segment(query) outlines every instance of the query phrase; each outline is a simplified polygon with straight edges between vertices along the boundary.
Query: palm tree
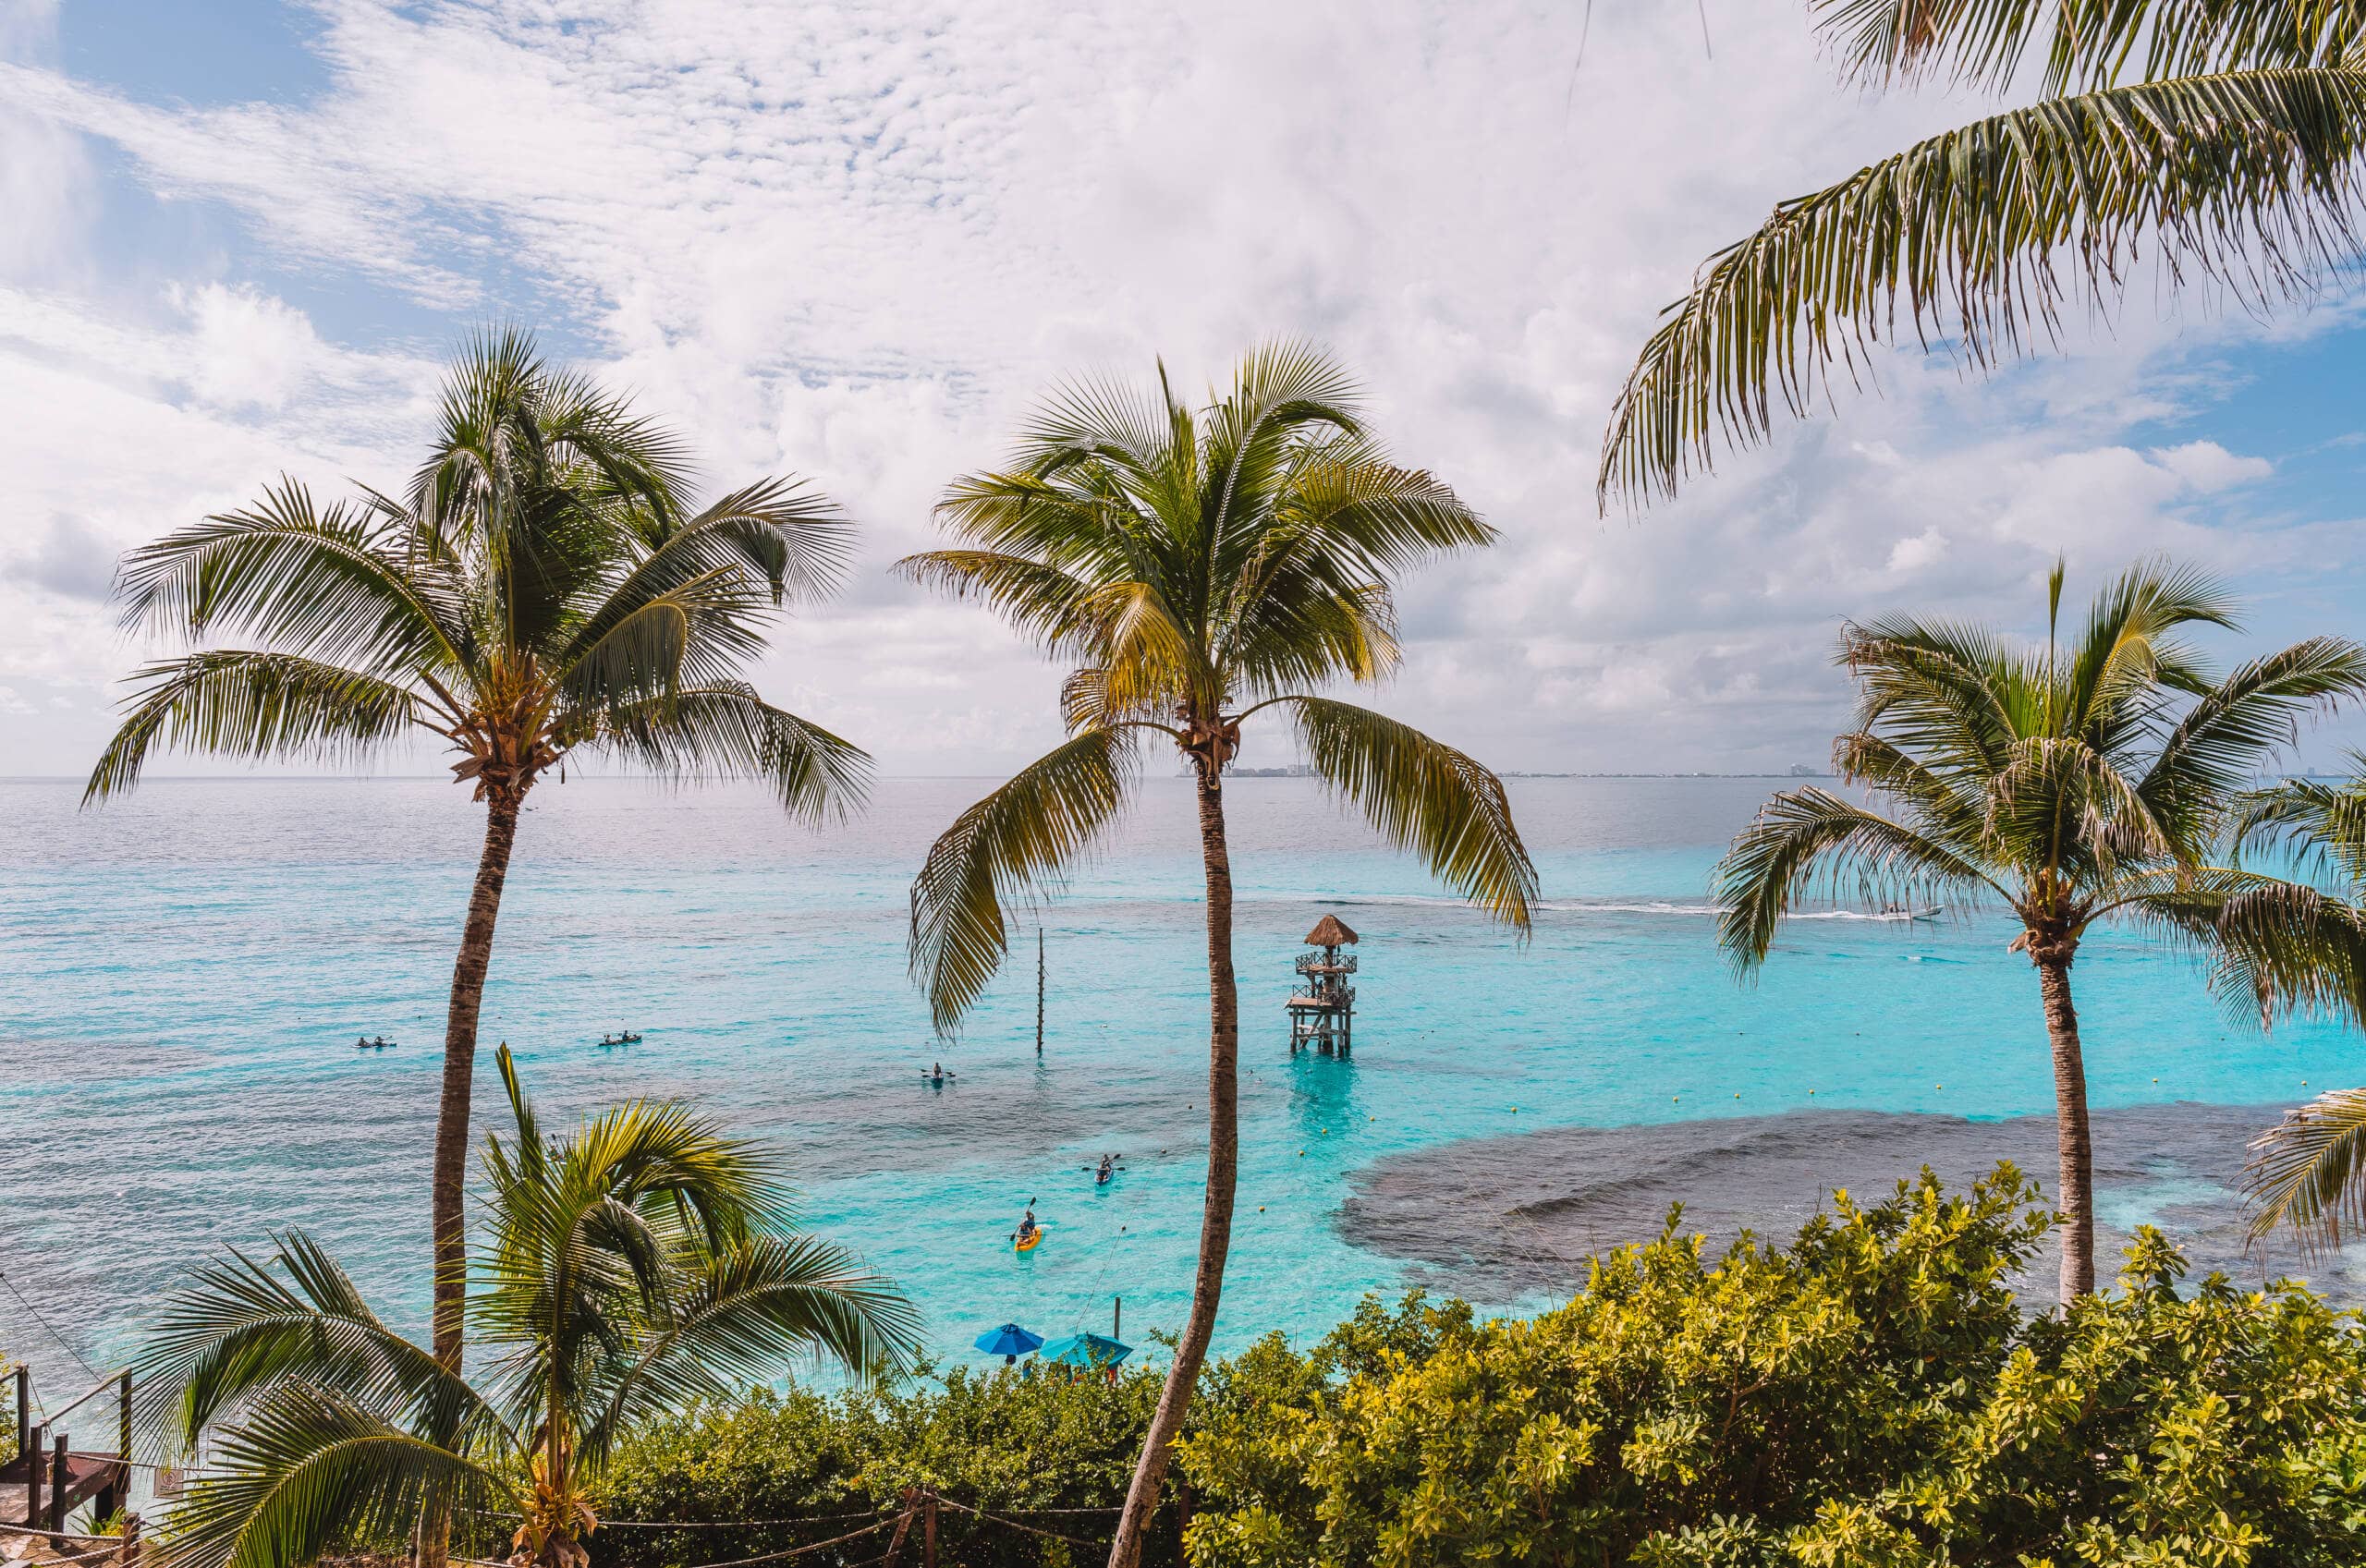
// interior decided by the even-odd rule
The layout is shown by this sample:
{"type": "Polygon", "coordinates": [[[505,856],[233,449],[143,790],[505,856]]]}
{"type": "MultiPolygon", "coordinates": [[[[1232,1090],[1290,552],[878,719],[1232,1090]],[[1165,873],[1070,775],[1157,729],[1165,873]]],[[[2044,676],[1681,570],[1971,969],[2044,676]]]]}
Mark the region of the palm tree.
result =
{"type": "Polygon", "coordinates": [[[572,758],[616,758],[678,778],[729,774],[762,777],[795,817],[821,820],[860,798],[869,759],[841,738],[763,701],[739,673],[763,649],[765,622],[787,602],[825,593],[849,548],[850,528],[823,498],[787,480],[765,480],[693,509],[681,443],[580,376],[547,368],[526,334],[502,330],[470,341],[445,383],[434,445],[400,500],[364,487],[358,501],[320,507],[303,485],[285,479],[248,509],[210,517],[128,554],[118,580],[127,627],[208,643],[219,634],[242,635],[249,647],[210,647],[139,671],[123,723],[89,778],[85,803],[128,791],[159,746],[253,759],[363,760],[397,754],[426,735],[459,755],[451,771],[486,808],[484,841],[450,987],[432,1194],[436,1353],[457,1370],[466,1254],[462,1193],[479,1013],[519,813],[529,790],[572,758]]]}
{"type": "MultiPolygon", "coordinates": [[[[2252,1143],[2247,1185],[2254,1206],[2250,1235],[2255,1243],[2280,1227],[2289,1230],[2306,1252],[2336,1247],[2366,1219],[2366,1089],[2332,1089],[2293,1111],[2252,1143]]],[[[2316,881],[2333,883],[2356,909],[2366,883],[2366,754],[2354,754],[2347,781],[2292,779],[2253,793],[2238,802],[2235,831],[2237,845],[2272,853],[2316,881]]],[[[2330,975],[2330,986],[2366,999],[2366,964],[2330,975]]],[[[2347,1010],[2354,1016],[2366,1015],[2366,1007],[2353,1003],[2347,1010]]]]}
{"type": "Polygon", "coordinates": [[[1311,693],[1329,681],[1379,682],[1397,663],[1392,582],[1431,554],[1490,543],[1494,532],[1433,476],[1393,463],[1365,426],[1351,379],[1322,352],[1286,343],[1254,350],[1238,364],[1229,393],[1197,411],[1175,398],[1162,365],[1154,395],[1100,382],[1075,384],[1049,399],[1022,435],[1009,467],[956,480],[936,513],[962,547],[913,555],[899,567],[912,577],[990,605],[1073,669],[1062,691],[1069,738],[968,809],[934,845],[912,889],[911,960],[941,1031],[953,1029],[1007,954],[1006,902],[1047,888],[1112,825],[1129,798],[1147,748],[1173,743],[1194,777],[1204,870],[1210,1000],[1209,1175],[1192,1302],[1111,1550],[1113,1568],[1134,1564],[1214,1324],[1230,1234],[1237,1173],[1237,997],[1223,774],[1251,716],[1287,713],[1313,770],[1392,842],[1424,856],[1434,874],[1497,918],[1525,931],[1536,881],[1499,779],[1471,758],[1384,715],[1311,693]]]}
{"type": "Polygon", "coordinates": [[[2356,961],[2361,931],[2348,907],[2305,886],[2221,864],[2232,803],[2305,714],[2366,690],[2366,648],[2339,638],[2309,638],[2214,679],[2180,634],[2195,626],[2236,627],[2232,602],[2205,577],[2143,562],[2098,594],[2078,636],[2065,647],[2056,641],[2062,569],[2050,578],[2046,647],[2019,650],[1986,628],[1900,617],[1846,626],[1838,656],[1860,687],[1854,729],[1835,742],[1835,772],[1894,808],[1886,815],[1820,787],[1777,793],[1717,866],[1721,942],[1745,975],[1763,962],[1785,916],[1803,894],[1852,889],[1867,896],[2002,901],[2022,927],[2012,946],[2033,963],[2052,1051],[2058,1123],[2063,1302],[2093,1290],[2093,1210],[2084,1060],[2069,972],[2085,934],[2100,920],[2124,921],[2160,932],[2209,960],[2213,986],[2246,1010],[2346,1004],[2338,975],[2356,961]]]}
{"type": "Polygon", "coordinates": [[[514,1120],[514,1137],[486,1139],[488,1230],[466,1312],[491,1360],[475,1385],[379,1319],[333,1257],[303,1232],[284,1233],[265,1262],[234,1252],[169,1301],[142,1364],[144,1428],[180,1453],[211,1435],[215,1462],[190,1485],[165,1525],[170,1568],[272,1568],[312,1562],[332,1548],[415,1534],[422,1561],[440,1561],[444,1528],[471,1511],[514,1526],[513,1563],[581,1568],[596,1518],[585,1497],[627,1426],[649,1414],[784,1374],[793,1355],[820,1347],[862,1378],[900,1371],[918,1328],[914,1309],[840,1249],[795,1233],[775,1157],[675,1102],[633,1101],[592,1116],[565,1136],[544,1135],[505,1045],[496,1057],[514,1120]]]}
{"type": "Polygon", "coordinates": [[[2320,0],[1814,0],[1821,30],[1854,81],[1872,88],[1938,77],[1983,91],[2008,88],[2032,52],[2043,55],[2039,101],[1933,137],[1816,192],[1777,202],[1762,227],[1705,261],[1631,369],[1610,419],[1599,468],[1599,501],[1648,502],[1712,463],[1718,439],[1747,444],[1768,437],[1779,406],[1796,419],[1872,367],[1883,344],[1940,337],[1982,370],[2056,339],[2063,307],[2079,296],[2105,315],[2149,242],[2166,283],[2200,282],[2255,309],[2309,294],[2356,249],[2360,153],[2366,145],[2366,8],[2320,0]]]}

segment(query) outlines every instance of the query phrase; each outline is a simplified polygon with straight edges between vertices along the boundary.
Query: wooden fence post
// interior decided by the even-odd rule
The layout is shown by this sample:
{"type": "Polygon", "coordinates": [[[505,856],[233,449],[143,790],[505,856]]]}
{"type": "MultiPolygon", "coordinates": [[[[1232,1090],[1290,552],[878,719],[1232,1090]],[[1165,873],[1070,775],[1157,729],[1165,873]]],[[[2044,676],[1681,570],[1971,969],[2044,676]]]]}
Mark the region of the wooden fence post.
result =
{"type": "Polygon", "coordinates": [[[66,1513],[65,1503],[71,1483],[69,1437],[62,1433],[55,1436],[48,1510],[48,1528],[55,1545],[61,1549],[66,1513]]]}
{"type": "Polygon", "coordinates": [[[38,1425],[26,1428],[20,1440],[20,1454],[26,1479],[25,1513],[21,1523],[28,1527],[37,1527],[41,1523],[41,1501],[44,1447],[44,1428],[38,1425]]]}
{"type": "Polygon", "coordinates": [[[923,1521],[923,1568],[937,1568],[938,1501],[932,1491],[926,1499],[923,1521]]]}
{"type": "Polygon", "coordinates": [[[884,1568],[894,1568],[916,1511],[916,1488],[907,1487],[903,1494],[904,1511],[899,1518],[884,1560],[884,1568]]]}

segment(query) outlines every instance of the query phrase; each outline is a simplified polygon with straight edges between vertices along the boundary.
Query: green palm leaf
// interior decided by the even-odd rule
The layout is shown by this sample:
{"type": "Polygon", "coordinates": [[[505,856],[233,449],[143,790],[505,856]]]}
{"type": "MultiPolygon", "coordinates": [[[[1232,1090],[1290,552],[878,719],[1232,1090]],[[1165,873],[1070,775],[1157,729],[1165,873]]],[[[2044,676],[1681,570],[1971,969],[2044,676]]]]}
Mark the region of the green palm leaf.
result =
{"type": "Polygon", "coordinates": [[[128,553],[117,583],[124,624],[129,631],[210,636],[225,630],[271,644],[278,650],[397,678],[421,667],[448,674],[465,664],[468,638],[463,587],[441,564],[416,555],[406,519],[389,519],[373,509],[318,508],[307,490],[285,479],[248,510],[215,516],[128,553]]]}
{"type": "Polygon", "coordinates": [[[85,789],[85,803],[129,790],[159,745],[257,760],[296,759],[338,762],[368,758],[427,720],[425,706],[413,692],[370,675],[288,654],[244,650],[217,650],[147,666],[131,677],[136,687],[125,704],[127,717],[94,767],[85,789]]]}
{"type": "Polygon", "coordinates": [[[238,1253],[200,1270],[190,1285],[166,1301],[138,1365],[138,1425],[144,1437],[175,1453],[189,1451],[203,1429],[275,1389],[297,1384],[327,1391],[386,1420],[417,1427],[455,1443],[499,1425],[488,1404],[423,1349],[388,1327],[372,1313],[340,1266],[308,1234],[295,1230],[276,1236],[274,1254],[264,1263],[238,1253]]]}
{"type": "Polygon", "coordinates": [[[912,974],[929,995],[934,1026],[950,1033],[996,971],[1009,946],[1004,905],[1046,892],[1113,824],[1131,788],[1139,763],[1131,730],[1106,728],[1086,731],[1031,764],[1001,787],[966,810],[933,846],[911,892],[910,946],[912,974]]]}
{"type": "Polygon", "coordinates": [[[220,1433],[215,1465],[191,1481],[166,1522],[163,1557],[170,1568],[275,1568],[313,1562],[331,1550],[407,1538],[424,1513],[453,1517],[466,1511],[515,1510],[514,1496],[497,1469],[397,1428],[331,1391],[291,1385],[272,1390],[241,1421],[220,1433]]]}
{"type": "Polygon", "coordinates": [[[865,1269],[846,1250],[811,1237],[756,1236],[705,1258],[681,1280],[667,1316],[652,1324],[616,1368],[604,1412],[586,1428],[586,1463],[603,1463],[610,1442],[640,1417],[783,1377],[792,1355],[818,1347],[860,1377],[877,1381],[907,1372],[921,1330],[919,1313],[889,1282],[865,1269]]]}
{"type": "Polygon", "coordinates": [[[1748,972],[1764,961],[1784,917],[1804,897],[1850,895],[1887,903],[1935,898],[1971,904],[2001,891],[1976,862],[1902,825],[1818,787],[1778,793],[1736,839],[1716,870],[1720,941],[1738,969],[1748,972]]]}
{"type": "Polygon", "coordinates": [[[1972,86],[2000,89],[2013,81],[2032,45],[2043,45],[2045,62],[2042,91],[2053,97],[2075,86],[2102,86],[2133,74],[2141,79],[2242,68],[2335,66],[2354,62],[2366,28],[2366,9],[2352,0],[2099,0],[2048,5],[2027,0],[1814,0],[1820,28],[1851,77],[1872,85],[1934,75],[1972,86]]]}
{"type": "Polygon", "coordinates": [[[571,744],[622,758],[662,776],[683,781],[732,778],[762,779],[798,820],[817,825],[839,820],[861,805],[873,772],[869,754],[819,725],[767,703],[745,682],[682,688],[666,696],[650,697],[580,719],[585,728],[571,744]]]}
{"type": "Polygon", "coordinates": [[[2366,1219],[2366,1089],[2328,1090],[2308,1105],[2294,1110],[2251,1144],[2246,1187],[2255,1207],[2250,1232],[2256,1240],[2279,1228],[2289,1229],[2306,1248],[2333,1250],[2366,1219]]]}
{"type": "Polygon", "coordinates": [[[1391,845],[1421,854],[1432,874],[1499,919],[1524,932],[1530,928],[1531,904],[1538,895],[1537,873],[1514,824],[1503,782],[1478,761],[1394,719],[1335,700],[1302,697],[1290,699],[1309,762],[1317,776],[1362,809],[1376,831],[1391,845]]]}
{"type": "Polygon", "coordinates": [[[1827,188],[1779,203],[1764,226],[1712,259],[1647,345],[1616,398],[1597,477],[1600,504],[1668,495],[1726,441],[1747,445],[1770,435],[1778,407],[1796,419],[1832,394],[1835,370],[1851,382],[1872,369],[1903,313],[1917,342],[1945,335],[1974,366],[1986,367],[2055,337],[2062,308],[2076,295],[2107,306],[2148,242],[2171,279],[2201,278],[2252,306],[2304,295],[2356,245],[2357,162],[2366,127],[2366,74],[2314,67],[2246,70],[2108,88],[2007,112],[1922,141],[1827,188]]]}

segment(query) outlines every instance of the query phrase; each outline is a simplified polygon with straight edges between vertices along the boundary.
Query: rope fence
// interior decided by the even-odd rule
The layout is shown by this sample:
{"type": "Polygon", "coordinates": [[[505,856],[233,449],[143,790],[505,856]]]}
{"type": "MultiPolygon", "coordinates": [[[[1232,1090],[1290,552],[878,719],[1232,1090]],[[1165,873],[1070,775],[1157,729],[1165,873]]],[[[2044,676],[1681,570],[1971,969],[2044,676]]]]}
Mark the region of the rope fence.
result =
{"type": "MultiPolygon", "coordinates": [[[[935,1538],[931,1513],[938,1507],[969,1516],[982,1525],[993,1525],[1094,1551],[1107,1549],[1108,1538],[1089,1539],[1031,1524],[1015,1513],[1046,1517],[1112,1516],[1123,1513],[1123,1507],[1015,1509],[1006,1514],[945,1497],[929,1489],[909,1488],[899,1508],[881,1513],[871,1525],[823,1540],[751,1556],[690,1564],[686,1568],[754,1568],[760,1564],[782,1562],[873,1536],[893,1526],[896,1533],[884,1554],[866,1560],[848,1568],[898,1561],[907,1549],[907,1538],[916,1522],[925,1525],[919,1568],[935,1568],[935,1538]]],[[[684,1528],[773,1528],[865,1517],[859,1513],[790,1520],[698,1521],[673,1525],[662,1521],[602,1521],[598,1527],[684,1528]]],[[[507,1568],[506,1564],[486,1563],[472,1568],[507,1568]]]]}
{"type": "MultiPolygon", "coordinates": [[[[738,1529],[790,1528],[868,1519],[871,1523],[819,1541],[742,1557],[689,1564],[686,1568],[750,1568],[789,1562],[895,1529],[896,1533],[884,1553],[848,1568],[899,1561],[914,1524],[924,1525],[919,1568],[935,1568],[934,1510],[941,1507],[979,1522],[1095,1551],[1106,1550],[1108,1538],[1089,1539],[1030,1523],[1022,1515],[1043,1518],[1105,1517],[1122,1514],[1122,1507],[1013,1509],[1002,1513],[952,1499],[926,1488],[909,1488],[900,1505],[889,1509],[793,1518],[701,1521],[601,1520],[595,1528],[692,1529],[738,1529]]],[[[43,1568],[73,1568],[123,1556],[128,1544],[136,1551],[138,1545],[118,1540],[91,1550],[45,1560],[43,1568]]],[[[513,1568],[506,1560],[479,1559],[454,1553],[447,1560],[462,1568],[513,1568]]],[[[53,1533],[41,1527],[0,1523],[0,1533],[47,1538],[53,1533]]]]}

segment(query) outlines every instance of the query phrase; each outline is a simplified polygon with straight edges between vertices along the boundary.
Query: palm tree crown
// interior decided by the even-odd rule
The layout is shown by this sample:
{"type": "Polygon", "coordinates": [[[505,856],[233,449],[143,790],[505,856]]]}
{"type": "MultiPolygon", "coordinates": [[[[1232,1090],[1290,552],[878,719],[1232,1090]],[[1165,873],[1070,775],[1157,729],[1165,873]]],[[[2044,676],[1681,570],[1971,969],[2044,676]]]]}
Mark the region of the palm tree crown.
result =
{"type": "Polygon", "coordinates": [[[1350,379],[1323,354],[1285,344],[1255,350],[1238,365],[1230,390],[1196,411],[1175,398],[1162,367],[1154,396],[1101,383],[1071,387],[1043,408],[1007,468],[957,480],[938,513],[961,545],[903,562],[910,576],[989,604],[1074,669],[1062,690],[1069,739],[963,813],[933,847],[912,889],[911,960],[941,1030],[954,1027],[1007,954],[1006,902],[1045,889],[1116,820],[1153,736],[1165,735],[1194,776],[1202,849],[1210,988],[1209,1172],[1192,1303],[1110,1550],[1111,1568],[1133,1568],[1213,1327],[1228,1246],[1238,1167],[1238,992],[1232,960],[1232,887],[1221,783],[1249,719],[1272,708],[1287,711],[1314,772],[1363,811],[1385,839],[1421,853],[1436,874],[1501,919],[1525,931],[1537,881],[1499,779],[1472,759],[1398,722],[1306,688],[1384,679],[1397,662],[1393,581],[1432,554],[1489,543],[1494,532],[1434,477],[1394,463],[1365,427],[1350,379]]]}
{"type": "Polygon", "coordinates": [[[213,1464],[193,1482],[166,1524],[167,1561],[177,1568],[272,1568],[478,1513],[514,1523],[513,1562],[579,1568],[596,1520],[585,1498],[625,1427],[653,1412],[782,1375],[798,1352],[823,1348],[860,1377],[901,1370],[918,1328],[911,1307],[838,1248],[796,1234],[774,1158],[676,1103],[628,1102],[592,1117],[562,1137],[543,1133],[505,1047],[497,1057],[514,1120],[514,1138],[486,1140],[488,1231],[468,1309],[477,1342],[494,1357],[473,1386],[374,1314],[335,1260],[303,1233],[284,1234],[268,1263],[233,1253],[169,1303],[143,1365],[145,1429],[177,1452],[212,1434],[213,1464]]]}
{"type": "Polygon", "coordinates": [[[2064,307],[2081,295],[2100,312],[2116,300],[2147,243],[2170,285],[2199,282],[2255,308],[2310,294],[2356,249],[2360,158],[2366,150],[2366,8],[2328,0],[2145,0],[2036,5],[2025,0],[1814,0],[1821,30],[1850,77],[1870,87],[1934,76],[1990,91],[2010,85],[2032,54],[2042,56],[2041,101],[1933,137],[1823,189],[1779,202],[1761,228],[1709,258],[1641,352],[1615,404],[1600,460],[1599,500],[1649,501],[1711,464],[1720,439],[1751,444],[1771,432],[1778,407],[1801,418],[1840,381],[1860,380],[1888,341],[1943,339],[1981,368],[2055,339],[2064,307]]]}
{"type": "Polygon", "coordinates": [[[766,480],[693,509],[681,443],[579,377],[545,367],[526,334],[505,331],[472,342],[445,386],[434,445],[402,499],[363,487],[358,500],[321,506],[302,484],[284,480],[248,509],[210,517],[129,553],[120,577],[128,627],[209,642],[226,634],[252,639],[250,648],[213,648],[145,668],[121,729],[91,773],[86,796],[96,800],[129,788],[160,744],[248,758],[369,758],[414,736],[434,736],[460,755],[452,771],[482,798],[513,799],[572,755],[610,755],[680,776],[724,772],[764,777],[791,809],[814,817],[844,806],[863,783],[863,755],[828,732],[762,701],[738,673],[763,647],[765,620],[788,602],[826,593],[848,555],[849,527],[827,502],[790,480],[766,480]]]}
{"type": "Polygon", "coordinates": [[[1394,720],[1305,691],[1330,682],[1379,683],[1398,662],[1392,581],[1429,555],[1491,543],[1495,532],[1431,474],[1396,465],[1363,426],[1353,381],[1325,355],[1287,343],[1257,350],[1240,364],[1231,392],[1197,412],[1174,397],[1162,367],[1154,398],[1101,383],[1071,386],[1043,407],[1007,467],[957,480],[937,508],[940,521],[964,546],[914,555],[899,565],[909,577],[990,605],[1073,669],[1062,690],[1070,739],[967,812],[933,849],[913,892],[912,962],[942,1028],[955,1026],[1007,953],[1004,901],[1047,883],[1110,825],[1125,802],[1145,733],[1167,735],[1213,788],[1239,747],[1242,722],[1266,708],[1287,708],[1315,772],[1360,807],[1389,840],[1423,855],[1437,875],[1503,919],[1524,928],[1535,880],[1498,781],[1475,760],[1394,720]]]}
{"type": "MultiPolygon", "coordinates": [[[[1779,793],[1738,838],[1717,869],[1721,942],[1745,972],[1763,962],[1785,916],[1802,895],[1853,891],[1871,896],[2002,902],[2022,925],[2015,944],[2039,968],[2055,1053],[2066,1140],[2063,1204],[2073,1222],[2064,1258],[2066,1294],[2092,1288],[2083,1072],[2067,975],[2080,941],[2097,920],[2127,920],[2160,931],[2208,958],[2214,983],[2245,1009],[2353,1008],[2352,966],[2359,928],[2347,906],[2306,886],[2239,869],[2230,856],[2229,810],[2306,713],[2366,690],[2366,649],[2342,638],[2310,638],[2214,678],[2183,634],[2197,626],[2234,627],[2233,604],[2206,578],[2152,562],[2132,568],[2098,596],[2076,638],[2025,650],[1982,628],[1900,617],[1848,626],[1839,653],[1860,689],[1855,727],[1835,743],[1835,770],[1886,804],[1886,814],[1821,787],[1779,793]]],[[[2061,572],[2052,577],[2050,615],[2058,612],[2061,572]]]]}

